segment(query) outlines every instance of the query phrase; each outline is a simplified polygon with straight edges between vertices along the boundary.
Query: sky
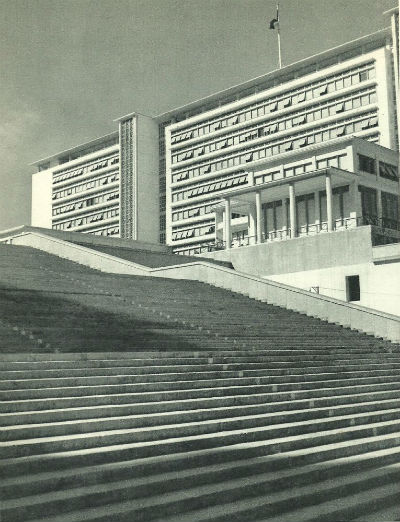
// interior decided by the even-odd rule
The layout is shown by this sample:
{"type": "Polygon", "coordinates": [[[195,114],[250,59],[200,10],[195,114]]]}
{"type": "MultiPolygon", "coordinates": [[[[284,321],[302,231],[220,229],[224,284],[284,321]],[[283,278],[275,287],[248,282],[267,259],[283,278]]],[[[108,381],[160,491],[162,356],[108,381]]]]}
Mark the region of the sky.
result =
{"type": "MultiPolygon", "coordinates": [[[[30,223],[32,162],[116,130],[115,118],[134,111],[153,116],[278,68],[276,31],[269,30],[269,22],[276,14],[276,0],[0,0],[0,230],[30,223]]],[[[280,12],[283,66],[383,28],[390,23],[381,13],[396,5],[396,0],[280,0],[280,12]]]]}

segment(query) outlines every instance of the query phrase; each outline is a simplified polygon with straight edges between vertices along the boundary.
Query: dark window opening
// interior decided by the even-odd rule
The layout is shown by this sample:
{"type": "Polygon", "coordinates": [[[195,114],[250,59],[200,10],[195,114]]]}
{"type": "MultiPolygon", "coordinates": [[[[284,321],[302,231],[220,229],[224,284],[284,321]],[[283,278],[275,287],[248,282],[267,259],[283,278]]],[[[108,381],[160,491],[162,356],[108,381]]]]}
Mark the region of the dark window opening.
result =
{"type": "Polygon", "coordinates": [[[347,301],[351,302],[352,301],[359,301],[360,299],[360,284],[359,277],[358,275],[355,275],[351,276],[347,276],[346,278],[347,300],[347,301]]]}
{"type": "Polygon", "coordinates": [[[359,154],[358,153],[359,165],[359,170],[373,174],[376,174],[376,162],[374,158],[370,158],[370,157],[359,154]]]}

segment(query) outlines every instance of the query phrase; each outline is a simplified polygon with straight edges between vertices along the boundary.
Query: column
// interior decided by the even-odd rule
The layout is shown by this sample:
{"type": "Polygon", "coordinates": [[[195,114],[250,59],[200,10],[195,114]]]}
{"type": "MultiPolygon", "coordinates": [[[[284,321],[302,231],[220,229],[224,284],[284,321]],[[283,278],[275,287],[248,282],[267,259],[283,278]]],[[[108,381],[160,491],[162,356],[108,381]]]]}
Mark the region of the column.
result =
{"type": "Polygon", "coordinates": [[[382,190],[378,188],[377,191],[377,213],[379,221],[379,223],[382,227],[383,210],[382,209],[382,190]]]}
{"type": "Polygon", "coordinates": [[[283,221],[284,219],[283,233],[286,239],[288,237],[290,225],[289,223],[288,210],[288,200],[285,196],[282,201],[283,205],[283,214],[284,212],[283,221]]]}
{"type": "Polygon", "coordinates": [[[351,204],[350,202],[351,207],[350,212],[350,221],[349,226],[357,226],[357,221],[361,221],[362,214],[361,197],[361,193],[359,192],[359,188],[358,183],[355,181],[350,184],[350,198],[351,204]]]}
{"type": "Polygon", "coordinates": [[[291,234],[291,238],[297,237],[297,219],[296,212],[295,189],[294,184],[292,181],[289,185],[289,206],[290,220],[291,234]]]}
{"type": "Polygon", "coordinates": [[[331,177],[328,173],[325,178],[326,184],[326,193],[327,215],[327,226],[328,232],[332,232],[333,230],[333,213],[332,196],[332,192],[331,177]]]}
{"type": "Polygon", "coordinates": [[[250,205],[249,212],[248,217],[249,215],[249,233],[248,231],[249,239],[249,244],[253,244],[257,241],[255,241],[256,237],[256,209],[254,205],[250,205]]]}
{"type": "Polygon", "coordinates": [[[224,238],[225,244],[225,248],[227,249],[231,248],[231,203],[229,198],[228,197],[225,201],[224,222],[225,220],[224,226],[225,224],[224,229],[225,234],[224,238]]]}
{"type": "Polygon", "coordinates": [[[320,232],[320,215],[321,217],[320,208],[320,203],[319,190],[318,190],[314,192],[314,198],[315,218],[315,229],[317,233],[320,232]]]}
{"type": "Polygon", "coordinates": [[[224,231],[223,224],[223,210],[219,209],[216,209],[215,212],[215,240],[217,243],[220,238],[218,237],[220,225],[222,221],[222,234],[224,234],[223,229],[224,231]]]}
{"type": "Polygon", "coordinates": [[[256,191],[256,242],[258,243],[262,243],[262,210],[261,197],[261,193],[260,191],[256,191]]]}

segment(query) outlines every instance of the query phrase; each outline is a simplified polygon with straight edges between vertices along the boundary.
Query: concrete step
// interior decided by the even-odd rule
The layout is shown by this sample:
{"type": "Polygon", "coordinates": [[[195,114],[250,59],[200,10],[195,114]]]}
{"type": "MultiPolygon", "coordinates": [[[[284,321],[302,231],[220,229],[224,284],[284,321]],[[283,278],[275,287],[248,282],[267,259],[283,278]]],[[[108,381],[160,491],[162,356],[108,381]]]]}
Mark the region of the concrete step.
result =
{"type": "Polygon", "coordinates": [[[358,518],[352,519],[356,522],[377,522],[375,521],[384,522],[391,522],[400,520],[400,502],[396,500],[397,501],[393,501],[393,505],[389,507],[386,506],[381,509],[376,510],[376,506],[372,506],[368,511],[358,518]]]}
{"type": "Polygon", "coordinates": [[[272,423],[270,415],[245,416],[232,419],[222,419],[136,428],[104,430],[95,432],[81,433],[66,435],[43,436],[36,438],[7,440],[0,443],[3,458],[9,458],[27,454],[34,455],[81,449],[98,448],[104,446],[140,442],[158,442],[173,438],[185,439],[189,437],[209,438],[211,440],[213,434],[218,434],[217,446],[221,444],[221,438],[226,438],[228,444],[234,444],[241,440],[262,440],[268,438],[286,437],[306,433],[312,433],[373,423],[394,421],[399,418],[400,409],[390,409],[324,418],[303,419],[298,421],[284,419],[284,423],[272,423]]]}
{"type": "MultiPolygon", "coordinates": [[[[162,518],[145,513],[140,518],[132,503],[119,503],[119,510],[115,505],[113,520],[120,522],[128,521],[130,516],[134,515],[135,521],[154,520],[166,522],[285,522],[304,521],[311,522],[348,520],[361,512],[367,512],[372,505],[393,502],[397,501],[400,485],[400,465],[396,463],[379,468],[350,474],[343,477],[323,480],[316,484],[301,486],[288,491],[284,490],[276,493],[260,494],[257,498],[240,500],[228,503],[222,503],[213,507],[212,511],[206,508],[186,512],[182,515],[169,514],[164,511],[162,518]]],[[[97,522],[102,522],[106,520],[99,510],[93,519],[97,522]]],[[[66,517],[65,521],[74,520],[66,517]]],[[[90,513],[86,511],[85,516],[90,513]]]]}
{"type": "MultiPolygon", "coordinates": [[[[264,392],[266,388],[271,392],[279,392],[318,389],[322,387],[331,388],[338,388],[360,385],[385,384],[388,380],[393,383],[400,380],[400,375],[373,376],[354,379],[323,380],[315,381],[293,382],[271,383],[269,377],[236,377],[228,379],[217,379],[184,381],[163,381],[161,376],[160,382],[142,383],[126,383],[60,387],[56,387],[57,381],[53,381],[53,387],[25,389],[8,389],[0,392],[0,401],[11,401],[54,398],[63,397],[73,397],[107,395],[130,393],[166,391],[204,389],[211,389],[227,387],[241,387],[245,390],[261,385],[264,392]]],[[[19,381],[14,381],[15,387],[19,385],[19,381]]]]}
{"type": "Polygon", "coordinates": [[[278,385],[263,385],[233,386],[164,391],[129,393],[116,393],[112,395],[105,394],[101,395],[83,395],[76,397],[54,397],[35,399],[14,400],[0,403],[0,413],[13,413],[27,411],[33,411],[53,409],[60,409],[88,406],[129,403],[133,402],[142,403],[181,401],[192,399],[201,399],[231,397],[254,394],[263,394],[267,402],[301,399],[313,399],[338,395],[351,395],[359,393],[370,393],[371,397],[375,392],[391,390],[400,390],[400,381],[394,380],[382,383],[326,388],[328,387],[302,389],[293,391],[272,391],[272,387],[278,385]]]}
{"type": "MultiPolygon", "coordinates": [[[[256,522],[319,522],[322,520],[329,522],[336,522],[339,520],[354,520],[357,516],[364,520],[373,512],[382,508],[398,504],[400,485],[395,469],[395,465],[382,470],[384,477],[383,481],[384,485],[369,484],[366,490],[362,489],[353,494],[347,493],[347,496],[324,502],[315,506],[311,506],[301,509],[296,512],[287,513],[282,516],[259,520],[256,522]],[[388,484],[385,478],[385,474],[393,482],[388,484]]],[[[374,522],[382,520],[379,518],[373,518],[374,522]]]]}
{"type": "MultiPolygon", "coordinates": [[[[107,367],[107,374],[112,375],[129,374],[138,375],[182,372],[225,371],[268,370],[271,375],[282,375],[290,373],[310,373],[343,372],[358,371],[361,369],[365,371],[369,370],[400,369],[400,360],[397,362],[381,362],[373,363],[367,362],[355,364],[355,361],[338,364],[335,360],[328,364],[325,362],[321,364],[300,362],[298,364],[273,362],[267,363],[249,363],[243,364],[239,363],[219,364],[210,363],[206,364],[174,365],[160,365],[129,367],[107,367]]],[[[2,380],[34,379],[53,378],[99,376],[104,375],[105,368],[67,368],[69,369],[29,370],[28,371],[8,370],[3,371],[0,376],[2,380]]]]}
{"type": "Polygon", "coordinates": [[[0,353],[0,363],[3,369],[12,369],[7,367],[7,363],[19,363],[21,368],[27,366],[32,369],[40,363],[44,367],[51,363],[58,362],[73,362],[78,365],[104,365],[108,361],[113,364],[117,364],[118,360],[125,364],[130,360],[143,359],[157,360],[183,358],[196,359],[200,357],[206,358],[219,357],[235,357],[240,360],[244,357],[260,355],[260,356],[299,355],[329,355],[333,356],[346,353],[350,355],[359,354],[376,354],[395,353],[400,356],[400,346],[376,341],[367,346],[357,347],[357,342],[350,345],[346,343],[336,346],[322,348],[318,346],[306,347],[286,347],[262,349],[237,348],[233,345],[229,349],[222,351],[209,350],[187,351],[176,351],[160,352],[160,350],[127,352],[126,351],[100,352],[60,353],[29,353],[15,353],[11,354],[5,353],[0,353]]]}
{"type": "Polygon", "coordinates": [[[319,419],[321,418],[272,424],[270,415],[247,416],[231,419],[222,419],[137,428],[105,430],[92,433],[82,433],[54,436],[44,436],[34,439],[9,440],[0,443],[3,458],[10,458],[28,454],[34,455],[100,447],[119,444],[152,442],[156,443],[170,439],[181,439],[184,445],[187,438],[198,437],[200,445],[203,440],[213,444],[235,444],[242,440],[263,440],[271,438],[294,436],[300,434],[313,433],[361,425],[369,425],[379,423],[398,422],[400,427],[400,409],[387,409],[389,410],[369,412],[319,419]],[[213,439],[213,435],[217,435],[217,440],[213,439]]]}
{"type": "Polygon", "coordinates": [[[188,454],[177,454],[81,467],[31,474],[4,479],[0,485],[0,493],[2,500],[48,493],[51,501],[51,492],[73,489],[69,495],[79,496],[84,487],[107,483],[112,491],[120,487],[112,483],[133,479],[137,481],[136,485],[143,496],[168,490],[174,490],[187,487],[189,478],[191,486],[207,484],[243,477],[253,476],[268,472],[275,473],[300,467],[315,465],[321,469],[328,468],[326,462],[330,460],[335,467],[337,462],[341,469],[349,465],[352,471],[374,466],[378,462],[382,465],[391,462],[393,458],[398,458],[399,434],[390,434],[384,436],[365,438],[320,446],[316,448],[308,448],[267,456],[262,455],[235,460],[235,455],[228,446],[227,451],[231,459],[221,460],[221,455],[215,459],[216,464],[206,464],[199,459],[201,452],[195,452],[188,454]]]}
{"type": "MultiPolygon", "coordinates": [[[[233,363],[276,362],[321,361],[330,361],[334,358],[340,361],[350,361],[357,359],[376,362],[383,359],[395,361],[399,359],[400,354],[376,352],[365,353],[366,350],[354,352],[350,348],[347,352],[336,350],[332,352],[311,350],[307,351],[302,349],[292,350],[272,350],[268,353],[251,352],[251,354],[241,355],[235,353],[227,355],[221,355],[215,352],[211,355],[198,353],[196,357],[192,356],[186,357],[182,355],[164,357],[157,360],[157,365],[174,365],[206,364],[211,360],[215,363],[233,363]]],[[[122,363],[126,367],[151,366],[156,361],[152,357],[139,357],[128,359],[101,360],[61,361],[16,362],[0,362],[0,371],[13,370],[27,371],[38,369],[60,369],[83,368],[120,367],[122,363]]]]}
{"type": "MultiPolygon", "coordinates": [[[[17,474],[34,473],[44,469],[50,470],[75,467],[79,465],[84,465],[136,458],[153,457],[173,453],[193,452],[202,449],[214,450],[218,448],[224,448],[224,454],[228,446],[235,449],[235,459],[239,455],[254,456],[253,449],[262,447],[263,455],[310,447],[352,439],[383,435],[390,433],[400,433],[400,419],[345,427],[310,433],[304,432],[300,434],[283,437],[264,439],[268,434],[268,429],[260,428],[202,435],[173,438],[155,441],[118,444],[92,448],[76,449],[34,455],[30,454],[31,447],[25,453],[31,456],[22,456],[21,452],[15,451],[8,443],[3,443],[9,453],[18,453],[18,457],[5,458],[0,463],[0,471],[3,476],[13,477],[17,474]]],[[[66,444],[73,447],[73,441],[66,444]]],[[[52,446],[57,447],[57,442],[52,446]]]]}
{"type": "Polygon", "coordinates": [[[283,350],[258,350],[245,353],[235,352],[222,354],[215,352],[208,354],[197,353],[187,356],[178,353],[173,355],[164,354],[164,357],[157,358],[146,356],[138,357],[110,359],[72,360],[39,361],[35,362],[29,361],[0,361],[0,372],[7,371],[21,371],[63,369],[90,368],[133,367],[153,366],[156,361],[157,366],[190,365],[196,364],[201,365],[212,363],[217,364],[248,363],[291,362],[295,363],[300,362],[326,361],[330,362],[333,360],[337,363],[353,362],[357,360],[360,364],[364,362],[378,362],[384,360],[390,362],[400,361],[400,352],[390,353],[379,351],[371,351],[349,348],[346,352],[342,350],[307,350],[303,349],[293,350],[289,349],[283,350]]]}
{"type": "Polygon", "coordinates": [[[376,511],[395,504],[392,484],[400,483],[399,465],[400,445],[400,347],[312,318],[192,281],[104,274],[32,249],[2,249],[0,244],[1,309],[11,325],[43,337],[43,345],[29,345],[19,331],[0,325],[0,414],[2,519],[8,522],[130,521],[230,521],[285,520],[285,515],[302,520],[333,520],[333,514],[343,514],[349,519],[368,512],[376,501],[376,511]],[[16,353],[21,351],[51,352],[56,349],[63,353],[16,353]],[[283,333],[282,324],[292,325],[283,333]]]}
{"type": "MultiPolygon", "coordinates": [[[[0,492],[3,498],[18,498],[35,494],[83,487],[105,482],[109,483],[134,478],[151,484],[150,493],[160,473],[165,487],[169,484],[168,478],[174,481],[180,476],[187,483],[185,477],[192,476],[195,485],[198,476],[200,484],[244,476],[250,476],[269,471],[277,471],[342,458],[355,462],[367,453],[376,453],[379,458],[384,458],[385,453],[399,448],[400,433],[394,433],[320,445],[316,448],[310,447],[265,456],[259,446],[248,447],[246,452],[238,452],[236,446],[206,450],[199,450],[188,453],[178,453],[130,460],[84,465],[77,463],[76,467],[57,469],[53,471],[45,471],[41,469],[20,475],[5,477],[0,484],[0,492]]],[[[173,482],[170,487],[175,487],[173,482]]]]}
{"type": "Polygon", "coordinates": [[[313,419],[321,419],[347,415],[355,415],[363,413],[370,413],[378,411],[382,414],[389,410],[400,408],[400,399],[372,401],[347,405],[342,405],[325,408],[307,408],[290,411],[282,411],[270,412],[269,405],[249,406],[237,406],[229,408],[218,408],[199,410],[180,411],[152,414],[97,418],[89,419],[85,418],[69,421],[19,425],[14,424],[0,427],[0,441],[7,441],[46,437],[59,436],[71,434],[86,433],[92,434],[96,432],[123,429],[163,426],[174,424],[183,424],[195,422],[205,422],[212,421],[225,422],[245,420],[246,416],[255,425],[268,421],[271,425],[286,422],[298,422],[313,419]]]}
{"type": "MultiPolygon", "coordinates": [[[[179,511],[179,498],[188,500],[189,495],[193,497],[191,507],[202,507],[218,504],[223,497],[224,503],[247,497],[251,498],[265,491],[271,493],[308,484],[317,484],[322,480],[339,477],[347,474],[389,465],[395,463],[399,457],[400,448],[388,449],[294,467],[283,466],[279,469],[270,469],[265,461],[263,470],[259,468],[252,474],[248,473],[251,462],[236,463],[243,468],[243,474],[238,474],[232,466],[211,466],[205,469],[198,468],[145,477],[141,479],[136,477],[113,482],[105,481],[93,485],[83,484],[78,488],[76,483],[69,489],[65,487],[61,491],[25,496],[23,488],[18,498],[3,501],[2,506],[3,516],[11,522],[33,518],[45,512],[48,516],[87,508],[89,499],[90,505],[103,506],[118,502],[122,499],[136,500],[139,505],[147,498],[147,503],[151,502],[154,510],[152,516],[158,511],[167,514],[169,510],[179,511]],[[172,504],[167,502],[170,497],[175,498],[172,504]],[[187,486],[189,482],[190,492],[187,486]]],[[[285,454],[282,459],[288,460],[285,454]]]]}
{"type": "Polygon", "coordinates": [[[20,411],[0,414],[0,426],[17,425],[103,418],[127,415],[157,415],[168,412],[172,414],[179,412],[187,412],[199,410],[218,410],[230,408],[246,408],[255,412],[257,408],[262,408],[263,412],[274,412],[313,408],[333,407],[341,405],[351,405],[357,403],[368,403],[372,401],[388,401],[400,398],[400,390],[395,390],[391,389],[373,393],[369,392],[313,398],[281,400],[277,396],[276,401],[270,401],[271,397],[265,394],[243,395],[223,397],[203,398],[161,402],[143,403],[126,403],[119,404],[115,402],[97,406],[84,406],[76,408],[71,408],[30,411],[20,411]]]}
{"type": "Polygon", "coordinates": [[[105,371],[102,376],[76,377],[67,377],[55,379],[28,379],[0,380],[0,390],[40,390],[48,388],[94,387],[103,385],[146,384],[152,385],[156,384],[160,386],[165,384],[173,386],[181,386],[177,383],[199,383],[192,385],[197,386],[201,383],[205,383],[211,380],[215,383],[227,382],[233,379],[239,384],[266,383],[281,385],[296,383],[314,383],[318,382],[331,383],[345,381],[349,383],[356,382],[363,384],[365,379],[375,380],[397,378],[398,370],[383,370],[329,373],[304,374],[270,375],[268,370],[243,370],[243,377],[238,377],[240,371],[201,372],[136,375],[107,375],[105,371]]]}
{"type": "Polygon", "coordinates": [[[259,491],[253,485],[253,492],[259,494],[253,498],[247,498],[221,504],[224,493],[223,484],[221,493],[216,486],[212,490],[208,487],[189,490],[183,493],[168,493],[147,499],[137,499],[84,509],[79,511],[47,518],[47,522],[73,522],[84,519],[89,522],[126,522],[134,520],[140,522],[155,520],[166,522],[226,522],[231,521],[250,522],[268,516],[271,521],[276,519],[277,514],[312,504],[334,502],[353,492],[351,503],[360,509],[360,499],[367,500],[365,489],[385,489],[384,498],[389,499],[395,496],[395,488],[389,486],[391,482],[400,480],[400,465],[388,465],[381,468],[362,471],[321,481],[316,484],[308,484],[287,490],[265,494],[265,489],[261,486],[259,491]],[[205,497],[214,508],[191,509],[197,504],[205,503],[205,497]],[[364,490],[362,496],[356,496],[359,490],[364,490]],[[199,490],[204,493],[203,497],[198,496],[199,490]],[[376,487],[377,482],[381,487],[376,487]],[[212,504],[218,502],[217,506],[212,504]]]}

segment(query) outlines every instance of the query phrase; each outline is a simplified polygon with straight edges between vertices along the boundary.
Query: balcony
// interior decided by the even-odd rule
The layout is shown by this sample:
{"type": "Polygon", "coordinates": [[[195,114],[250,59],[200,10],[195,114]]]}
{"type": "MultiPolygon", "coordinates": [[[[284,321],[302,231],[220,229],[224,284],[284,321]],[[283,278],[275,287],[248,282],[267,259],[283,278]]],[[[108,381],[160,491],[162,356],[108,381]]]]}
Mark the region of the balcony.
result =
{"type": "MultiPolygon", "coordinates": [[[[372,229],[372,241],[374,246],[385,244],[400,242],[400,221],[387,218],[379,218],[376,216],[364,215],[366,216],[338,218],[334,220],[332,232],[344,230],[367,225],[371,225],[372,229]]],[[[304,225],[298,228],[294,237],[290,228],[284,228],[280,230],[274,230],[266,233],[263,231],[261,243],[265,243],[289,240],[296,237],[313,236],[322,233],[328,233],[328,223],[324,220],[323,222],[304,225]]],[[[260,244],[256,235],[248,235],[243,237],[233,237],[231,241],[230,248],[236,248],[260,244]]],[[[226,241],[218,239],[204,244],[200,247],[200,253],[212,252],[227,249],[226,241]]]]}

